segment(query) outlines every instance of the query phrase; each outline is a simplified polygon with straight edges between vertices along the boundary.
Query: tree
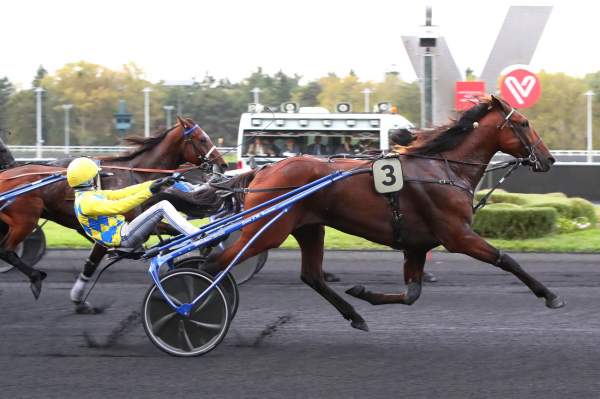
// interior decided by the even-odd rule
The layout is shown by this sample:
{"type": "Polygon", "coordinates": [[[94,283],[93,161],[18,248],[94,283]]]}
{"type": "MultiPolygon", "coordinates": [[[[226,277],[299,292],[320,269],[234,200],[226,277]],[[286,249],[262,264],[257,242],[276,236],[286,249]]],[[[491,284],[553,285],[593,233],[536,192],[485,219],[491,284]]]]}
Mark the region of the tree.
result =
{"type": "Polygon", "coordinates": [[[7,116],[8,118],[8,105],[10,98],[14,91],[13,86],[7,77],[5,77],[0,79],[0,134],[3,139],[6,139],[6,131],[9,126],[8,125],[7,116]]]}
{"type": "Polygon", "coordinates": [[[280,70],[272,77],[263,72],[262,68],[259,68],[240,83],[236,88],[239,92],[240,96],[245,99],[245,103],[249,103],[253,101],[251,90],[256,87],[261,90],[260,97],[260,103],[269,106],[274,109],[278,109],[281,103],[292,100],[292,93],[298,86],[301,77],[297,75],[289,76],[280,70]]]}
{"type": "Polygon", "coordinates": [[[562,73],[549,73],[542,71],[538,74],[542,90],[541,99],[532,107],[522,111],[526,115],[549,148],[560,149],[585,149],[585,99],[583,94],[586,90],[586,85],[583,79],[572,77],[562,73]]]}
{"type": "Polygon", "coordinates": [[[131,133],[141,135],[143,131],[144,111],[144,96],[141,91],[147,86],[153,89],[150,98],[151,114],[157,118],[151,121],[151,126],[156,126],[157,122],[162,121],[162,105],[163,89],[159,86],[154,86],[143,78],[143,71],[134,64],[127,64],[118,72],[100,65],[82,61],[80,62],[67,64],[50,76],[46,76],[41,82],[47,89],[49,94],[48,103],[52,108],[55,118],[59,121],[57,129],[49,135],[48,141],[58,144],[62,142],[62,104],[73,103],[72,122],[71,120],[73,142],[88,145],[113,144],[119,141],[114,127],[113,116],[117,109],[119,100],[124,99],[136,122],[133,127],[131,133]]]}
{"type": "Polygon", "coordinates": [[[416,124],[420,122],[420,90],[417,82],[408,83],[402,80],[398,73],[386,73],[384,81],[374,85],[374,90],[373,98],[375,102],[390,102],[397,107],[398,113],[406,118],[410,121],[416,124]]]}
{"type": "Polygon", "coordinates": [[[293,91],[297,88],[299,84],[300,76],[296,75],[292,76],[288,76],[280,70],[274,76],[271,82],[272,86],[269,88],[267,88],[271,93],[274,105],[284,103],[292,100],[292,95],[293,91]]]}
{"type": "Polygon", "coordinates": [[[301,86],[300,85],[295,88],[292,94],[292,101],[296,102],[300,104],[300,106],[318,106],[319,104],[318,96],[321,94],[322,88],[318,81],[311,81],[305,85],[301,86]]]}
{"type": "Polygon", "coordinates": [[[361,112],[363,108],[363,98],[361,92],[366,86],[365,84],[360,82],[359,78],[352,71],[345,77],[341,78],[331,72],[327,77],[320,78],[318,83],[321,87],[321,91],[318,96],[319,103],[324,107],[331,111],[335,109],[336,104],[342,102],[350,102],[354,111],[361,112]]]}
{"type": "Polygon", "coordinates": [[[8,111],[7,120],[10,136],[6,138],[7,144],[12,144],[31,145],[35,144],[35,115],[36,111],[35,100],[35,93],[31,90],[21,90],[10,97],[8,104],[8,111]]]}
{"type": "Polygon", "coordinates": [[[465,71],[465,80],[468,81],[473,81],[477,80],[477,78],[474,73],[473,68],[472,70],[469,66],[465,71]]]}

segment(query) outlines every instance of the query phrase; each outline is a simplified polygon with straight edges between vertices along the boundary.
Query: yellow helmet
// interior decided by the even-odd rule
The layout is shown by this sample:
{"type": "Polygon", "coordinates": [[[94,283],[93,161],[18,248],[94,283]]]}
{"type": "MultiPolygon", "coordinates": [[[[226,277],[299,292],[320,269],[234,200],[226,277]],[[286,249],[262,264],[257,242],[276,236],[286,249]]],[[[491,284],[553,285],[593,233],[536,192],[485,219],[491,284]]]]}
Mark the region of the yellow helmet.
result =
{"type": "Polygon", "coordinates": [[[88,158],[82,157],[81,158],[77,158],[70,162],[68,166],[67,173],[67,178],[68,184],[72,187],[76,187],[90,181],[97,176],[100,170],[97,164],[92,160],[88,158]]]}

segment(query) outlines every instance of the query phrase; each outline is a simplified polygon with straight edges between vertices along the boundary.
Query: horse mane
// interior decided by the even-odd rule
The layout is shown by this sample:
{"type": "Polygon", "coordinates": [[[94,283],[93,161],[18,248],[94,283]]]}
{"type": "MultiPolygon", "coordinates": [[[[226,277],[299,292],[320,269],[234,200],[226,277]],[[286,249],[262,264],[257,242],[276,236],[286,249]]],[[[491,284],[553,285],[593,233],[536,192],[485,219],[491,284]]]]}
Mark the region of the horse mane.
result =
{"type": "Polygon", "coordinates": [[[490,111],[490,102],[482,100],[476,105],[463,113],[458,120],[445,125],[439,126],[431,130],[422,129],[415,131],[416,139],[414,143],[406,148],[406,153],[425,155],[431,155],[441,153],[452,149],[459,145],[470,132],[474,130],[473,123],[481,120],[490,111]]]}
{"type": "Polygon", "coordinates": [[[127,153],[115,156],[108,156],[96,157],[103,161],[128,161],[133,159],[139,155],[153,148],[158,144],[163,141],[167,134],[178,126],[173,126],[160,133],[153,135],[149,137],[133,136],[125,138],[124,141],[130,144],[138,146],[138,147],[127,153]]]}

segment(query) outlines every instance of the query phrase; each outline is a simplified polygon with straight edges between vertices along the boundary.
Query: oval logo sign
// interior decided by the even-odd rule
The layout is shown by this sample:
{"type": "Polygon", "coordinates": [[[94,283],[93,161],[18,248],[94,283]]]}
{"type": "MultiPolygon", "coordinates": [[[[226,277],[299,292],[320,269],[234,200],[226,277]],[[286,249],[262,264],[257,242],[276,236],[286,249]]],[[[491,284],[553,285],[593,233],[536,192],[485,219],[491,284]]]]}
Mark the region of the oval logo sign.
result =
{"type": "Polygon", "coordinates": [[[538,78],[536,74],[522,66],[512,68],[510,66],[503,75],[500,86],[502,97],[512,106],[516,108],[527,108],[533,106],[539,99],[541,95],[541,86],[538,78]]]}

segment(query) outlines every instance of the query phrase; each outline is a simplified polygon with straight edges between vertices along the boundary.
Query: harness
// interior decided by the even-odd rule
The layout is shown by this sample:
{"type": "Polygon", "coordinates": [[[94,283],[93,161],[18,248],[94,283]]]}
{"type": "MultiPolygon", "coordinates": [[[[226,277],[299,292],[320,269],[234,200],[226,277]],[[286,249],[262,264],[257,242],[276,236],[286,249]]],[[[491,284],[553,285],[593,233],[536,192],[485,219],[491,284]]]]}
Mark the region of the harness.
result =
{"type": "Polygon", "coordinates": [[[184,141],[186,145],[191,143],[195,156],[204,163],[204,162],[209,163],[213,163],[210,159],[210,155],[216,150],[216,146],[214,145],[205,153],[207,154],[202,154],[201,150],[193,140],[192,137],[193,133],[199,128],[201,135],[208,136],[197,123],[191,127],[183,132],[185,139],[184,141]]]}

